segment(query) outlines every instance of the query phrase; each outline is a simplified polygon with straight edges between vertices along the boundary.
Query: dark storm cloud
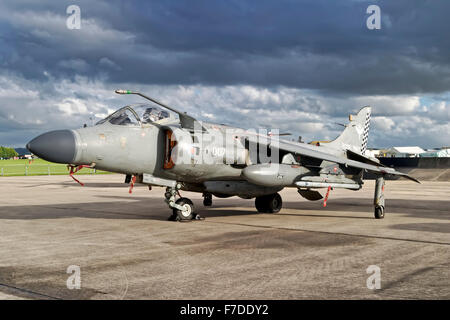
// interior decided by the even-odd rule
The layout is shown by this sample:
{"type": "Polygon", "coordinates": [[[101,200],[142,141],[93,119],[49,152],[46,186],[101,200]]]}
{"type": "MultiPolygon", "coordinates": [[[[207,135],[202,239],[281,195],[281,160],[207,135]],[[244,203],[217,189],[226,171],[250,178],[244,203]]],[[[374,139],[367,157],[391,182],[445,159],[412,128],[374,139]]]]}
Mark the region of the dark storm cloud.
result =
{"type": "Polygon", "coordinates": [[[77,74],[95,78],[100,75],[110,82],[133,82],[151,84],[188,84],[225,85],[248,84],[262,86],[282,86],[323,90],[344,94],[393,94],[439,92],[446,91],[450,86],[450,41],[445,31],[449,25],[446,15],[450,8],[449,1],[327,1],[191,1],[95,1],[70,1],[26,2],[6,1],[1,5],[2,17],[0,24],[1,64],[4,69],[20,73],[29,78],[45,80],[44,71],[61,78],[72,78],[77,74]],[[74,3],[81,7],[82,30],[69,30],[65,27],[66,7],[74,3]],[[376,3],[381,7],[382,30],[370,30],[366,29],[366,6],[376,3]]]}
{"type": "Polygon", "coordinates": [[[365,105],[373,105],[373,129],[369,141],[369,146],[418,145],[426,147],[448,144],[450,87],[450,40],[446,33],[450,24],[447,20],[450,2],[442,1],[327,1],[245,0],[211,1],[152,1],[22,0],[1,0],[0,5],[0,145],[24,146],[27,141],[43,131],[67,128],[76,128],[99,119],[124,104],[137,101],[128,97],[114,95],[113,90],[119,88],[140,90],[201,119],[243,127],[252,126],[275,128],[303,136],[305,140],[334,138],[343,128],[335,123],[345,123],[347,116],[365,105]],[[366,29],[366,9],[371,3],[381,6],[382,29],[373,31],[366,29]],[[69,30],[66,26],[66,8],[74,3],[81,7],[81,30],[69,30]]]}

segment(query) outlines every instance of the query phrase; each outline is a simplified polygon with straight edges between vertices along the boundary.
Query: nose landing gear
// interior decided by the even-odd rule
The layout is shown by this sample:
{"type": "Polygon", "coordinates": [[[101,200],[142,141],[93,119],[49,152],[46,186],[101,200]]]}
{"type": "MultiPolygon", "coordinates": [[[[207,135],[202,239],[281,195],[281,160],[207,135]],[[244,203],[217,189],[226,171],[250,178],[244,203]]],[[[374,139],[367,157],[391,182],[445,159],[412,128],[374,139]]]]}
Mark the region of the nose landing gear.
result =
{"type": "Polygon", "coordinates": [[[190,199],[183,197],[179,194],[179,190],[182,186],[178,183],[174,188],[168,187],[165,194],[166,202],[172,210],[172,214],[168,220],[171,221],[180,221],[199,220],[202,218],[194,212],[194,204],[190,199]],[[177,200],[175,200],[177,195],[181,197],[177,200]]]}

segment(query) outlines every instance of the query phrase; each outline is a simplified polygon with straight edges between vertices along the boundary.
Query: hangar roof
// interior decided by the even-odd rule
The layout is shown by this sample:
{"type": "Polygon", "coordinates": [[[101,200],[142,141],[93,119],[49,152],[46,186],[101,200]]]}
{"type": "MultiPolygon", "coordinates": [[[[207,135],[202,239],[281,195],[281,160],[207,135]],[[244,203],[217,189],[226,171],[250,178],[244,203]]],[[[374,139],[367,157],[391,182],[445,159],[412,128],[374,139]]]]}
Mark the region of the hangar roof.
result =
{"type": "Polygon", "coordinates": [[[388,150],[391,152],[403,153],[408,154],[419,154],[425,152],[423,149],[417,146],[413,146],[409,147],[393,147],[388,150]]]}

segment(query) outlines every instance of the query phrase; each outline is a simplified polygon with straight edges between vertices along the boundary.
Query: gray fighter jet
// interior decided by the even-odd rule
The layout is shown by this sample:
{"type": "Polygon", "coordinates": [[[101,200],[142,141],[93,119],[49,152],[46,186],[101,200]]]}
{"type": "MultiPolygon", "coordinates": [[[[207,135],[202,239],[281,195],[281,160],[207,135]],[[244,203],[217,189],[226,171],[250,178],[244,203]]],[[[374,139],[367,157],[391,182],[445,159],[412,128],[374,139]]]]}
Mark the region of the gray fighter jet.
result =
{"type": "Polygon", "coordinates": [[[212,206],[212,196],[223,198],[238,196],[245,199],[255,198],[255,206],[259,213],[278,213],[282,206],[282,198],[278,192],[287,187],[297,188],[300,195],[309,200],[319,200],[324,197],[316,189],[326,189],[325,204],[331,189],[337,188],[358,190],[362,187],[364,172],[370,172],[377,176],[374,197],[374,214],[377,219],[384,218],[385,210],[384,187],[386,176],[392,175],[407,178],[417,182],[414,178],[383,165],[376,159],[365,155],[369,129],[371,107],[365,107],[352,117],[341,134],[333,141],[310,144],[285,140],[274,131],[269,132],[236,128],[224,125],[201,122],[189,115],[138,92],[115,90],[119,94],[136,94],[150,101],[154,104],[138,104],[125,106],[99,122],[95,126],[72,130],[51,131],[38,136],[27,144],[27,148],[34,154],[49,161],[68,164],[71,176],[83,167],[88,167],[125,174],[125,182],[130,184],[130,191],[135,183],[166,187],[165,199],[172,212],[171,220],[189,220],[199,218],[190,199],[180,196],[180,190],[203,193],[205,206],[212,206]]]}

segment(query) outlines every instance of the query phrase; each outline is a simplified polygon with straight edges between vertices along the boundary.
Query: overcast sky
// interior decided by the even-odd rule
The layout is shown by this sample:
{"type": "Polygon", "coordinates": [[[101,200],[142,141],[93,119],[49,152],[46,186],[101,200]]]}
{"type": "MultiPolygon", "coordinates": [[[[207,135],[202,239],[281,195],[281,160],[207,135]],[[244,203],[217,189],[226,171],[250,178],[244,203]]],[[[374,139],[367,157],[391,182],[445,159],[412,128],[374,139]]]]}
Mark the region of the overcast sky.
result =
{"type": "Polygon", "coordinates": [[[1,0],[0,5],[0,145],[23,147],[32,137],[49,130],[80,127],[94,118],[98,120],[119,107],[131,102],[142,102],[138,96],[117,96],[113,91],[118,88],[138,90],[201,119],[243,127],[277,128],[303,136],[305,141],[332,139],[338,135],[349,114],[366,105],[374,107],[368,147],[380,147],[417,145],[427,148],[450,145],[450,18],[450,0],[330,1],[239,0],[215,1],[157,1],[1,0]],[[366,7],[376,3],[381,9],[381,30],[368,30],[366,7]],[[69,30],[66,25],[68,6],[73,4],[81,7],[81,29],[69,30]]]}

